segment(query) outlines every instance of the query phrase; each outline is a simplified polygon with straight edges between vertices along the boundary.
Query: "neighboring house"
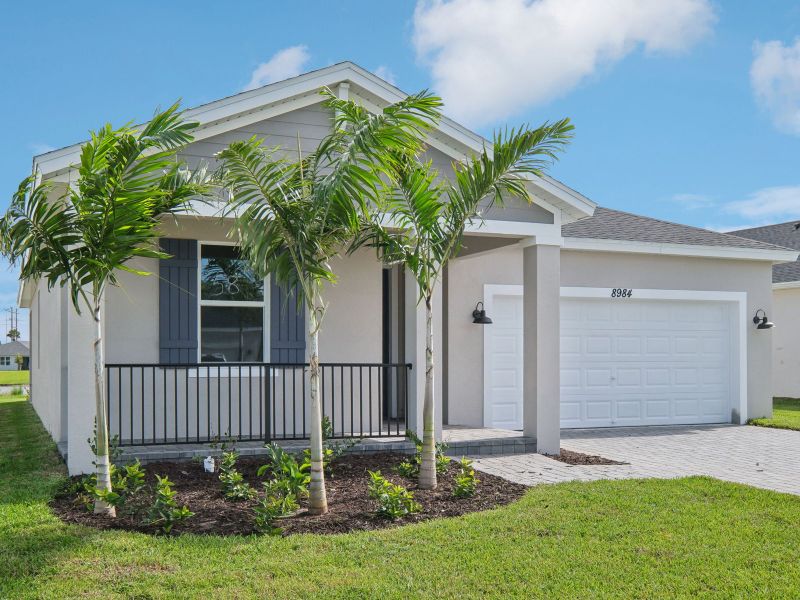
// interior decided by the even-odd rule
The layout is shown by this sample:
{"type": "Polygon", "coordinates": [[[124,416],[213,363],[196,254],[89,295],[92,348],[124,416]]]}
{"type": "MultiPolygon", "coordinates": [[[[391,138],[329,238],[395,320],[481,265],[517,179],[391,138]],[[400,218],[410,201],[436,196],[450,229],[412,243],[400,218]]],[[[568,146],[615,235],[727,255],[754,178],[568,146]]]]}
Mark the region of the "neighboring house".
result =
{"type": "MultiPolygon", "coordinates": [[[[788,397],[800,397],[800,260],[774,265],[772,273],[773,309],[769,316],[776,326],[773,330],[773,361],[772,370],[774,395],[788,397]]],[[[797,226],[797,220],[784,223],[729,232],[734,235],[800,250],[800,230],[797,226]]]]}
{"type": "Polygon", "coordinates": [[[0,345],[0,371],[21,370],[29,370],[30,355],[29,342],[23,341],[12,341],[0,345]],[[17,363],[17,358],[20,354],[23,358],[23,362],[21,368],[17,363]]]}
{"type": "MultiPolygon", "coordinates": [[[[575,427],[743,422],[746,418],[771,414],[771,332],[755,329],[751,317],[760,308],[772,313],[771,265],[797,259],[798,252],[765,243],[603,209],[560,182],[546,176],[530,181],[533,204],[512,202],[485,210],[483,224],[468,227],[463,254],[451,263],[435,301],[437,428],[448,425],[521,429],[536,440],[539,452],[558,452],[561,427],[575,427]],[[482,301],[492,324],[474,324],[473,309],[482,301]]],[[[202,205],[198,214],[164,221],[162,246],[173,258],[138,260],[134,266],[158,274],[149,278],[120,273],[120,287],[107,291],[104,309],[110,430],[124,444],[166,444],[203,441],[227,435],[256,440],[306,437],[308,411],[303,370],[306,348],[304,311],[273,280],[257,281],[240,258],[216,207],[202,205]]],[[[337,436],[401,434],[407,426],[420,431],[424,373],[424,316],[413,280],[397,268],[385,269],[370,249],[337,259],[333,266],[339,281],[325,292],[329,307],[320,340],[325,411],[337,436]]],[[[183,156],[191,165],[209,161],[232,140],[260,135],[270,144],[312,151],[331,126],[331,117],[317,92],[323,85],[374,110],[405,97],[402,91],[352,63],[342,63],[191,109],[186,116],[202,124],[183,156]]],[[[31,309],[32,336],[37,349],[32,366],[33,404],[50,432],[67,453],[70,473],[91,471],[92,458],[86,440],[93,432],[92,323],[86,311],[81,317],[69,306],[66,291],[28,280],[21,285],[20,304],[31,309]]],[[[428,138],[427,156],[446,177],[453,163],[481,150],[489,142],[447,118],[428,138]]],[[[57,189],[69,181],[80,148],[79,144],[35,157],[34,169],[57,189]]]]}

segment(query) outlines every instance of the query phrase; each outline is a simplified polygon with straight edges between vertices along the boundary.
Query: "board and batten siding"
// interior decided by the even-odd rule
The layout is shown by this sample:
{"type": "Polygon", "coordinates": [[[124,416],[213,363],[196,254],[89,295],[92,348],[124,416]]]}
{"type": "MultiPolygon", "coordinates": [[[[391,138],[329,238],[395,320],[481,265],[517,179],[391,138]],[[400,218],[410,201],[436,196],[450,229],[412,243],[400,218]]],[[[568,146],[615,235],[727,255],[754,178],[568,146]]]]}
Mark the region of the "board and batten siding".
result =
{"type": "Polygon", "coordinates": [[[161,364],[193,363],[197,361],[198,337],[197,319],[198,315],[198,244],[197,240],[162,238],[160,242],[162,250],[171,256],[160,261],[159,270],[159,360],[161,364]]]}

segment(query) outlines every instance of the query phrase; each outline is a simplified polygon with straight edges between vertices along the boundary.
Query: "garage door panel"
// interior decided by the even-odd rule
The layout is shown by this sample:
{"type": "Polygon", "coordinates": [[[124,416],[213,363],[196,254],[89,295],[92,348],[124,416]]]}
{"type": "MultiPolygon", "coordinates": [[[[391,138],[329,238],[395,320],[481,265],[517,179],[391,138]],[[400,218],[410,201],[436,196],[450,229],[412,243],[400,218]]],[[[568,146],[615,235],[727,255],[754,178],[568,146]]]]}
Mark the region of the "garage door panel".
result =
{"type": "Polygon", "coordinates": [[[731,382],[733,369],[730,305],[721,302],[608,300],[597,299],[563,299],[563,312],[572,316],[569,322],[562,321],[562,347],[568,352],[561,352],[562,391],[562,427],[588,427],[626,425],[710,423],[728,421],[730,417],[731,382]],[[594,315],[605,316],[610,313],[613,320],[592,321],[594,315]]]}

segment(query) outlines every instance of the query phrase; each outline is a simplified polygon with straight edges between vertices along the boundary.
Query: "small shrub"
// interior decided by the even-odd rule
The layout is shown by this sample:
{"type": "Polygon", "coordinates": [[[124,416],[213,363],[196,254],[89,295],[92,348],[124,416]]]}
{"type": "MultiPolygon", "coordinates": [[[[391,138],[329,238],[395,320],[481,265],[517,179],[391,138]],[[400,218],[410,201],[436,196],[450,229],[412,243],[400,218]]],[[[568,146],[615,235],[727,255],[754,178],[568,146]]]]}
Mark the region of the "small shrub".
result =
{"type": "MultiPolygon", "coordinates": [[[[359,439],[346,439],[334,442],[330,441],[334,434],[332,424],[329,417],[325,416],[322,419],[323,459],[323,468],[326,476],[332,477],[333,473],[332,468],[334,463],[340,459],[348,450],[359,443],[359,439]]],[[[305,449],[303,454],[305,463],[311,464],[310,449],[305,449]]]]}
{"type": "Polygon", "coordinates": [[[284,485],[298,498],[308,496],[309,473],[310,469],[310,461],[299,463],[294,455],[287,452],[273,442],[267,445],[269,462],[259,468],[257,472],[258,476],[263,476],[267,471],[271,471],[274,481],[285,481],[284,485]]]}
{"type": "Polygon", "coordinates": [[[236,501],[244,501],[253,499],[256,495],[256,491],[244,480],[242,475],[235,467],[238,455],[235,451],[230,452],[224,452],[221,459],[219,469],[219,479],[222,485],[223,494],[227,500],[236,501]]]}
{"type": "Polygon", "coordinates": [[[228,452],[236,452],[236,438],[227,431],[223,436],[217,434],[212,437],[209,446],[215,450],[219,450],[223,453],[228,452]]]}
{"type": "Polygon", "coordinates": [[[154,502],[150,509],[147,522],[150,525],[158,525],[164,534],[169,534],[176,523],[181,522],[195,515],[185,506],[179,507],[175,498],[176,493],[172,488],[173,484],[166,476],[162,478],[156,474],[157,483],[154,502]]]}
{"type": "Polygon", "coordinates": [[[369,490],[369,496],[378,502],[378,507],[376,511],[379,516],[393,520],[419,511],[421,507],[413,498],[413,493],[401,486],[392,483],[384,478],[379,471],[368,471],[370,477],[369,490]]]}
{"type": "MultiPolygon", "coordinates": [[[[421,439],[411,430],[406,430],[405,435],[415,446],[415,455],[409,460],[404,461],[394,469],[395,471],[402,476],[409,478],[417,477],[422,460],[422,452],[423,444],[421,439]]],[[[436,442],[435,449],[436,460],[435,467],[438,474],[442,474],[446,473],[450,460],[445,453],[449,445],[444,442],[436,442]]]]}
{"type": "Polygon", "coordinates": [[[419,466],[413,458],[410,460],[404,460],[394,468],[395,472],[404,477],[409,478],[413,478],[418,476],[419,466]]]}
{"type": "Polygon", "coordinates": [[[283,530],[275,525],[275,520],[279,517],[294,513],[299,507],[295,497],[292,493],[286,496],[278,496],[268,495],[263,498],[254,509],[255,516],[254,527],[258,532],[270,535],[280,535],[283,530]]]}
{"type": "Polygon", "coordinates": [[[297,498],[290,489],[286,479],[264,482],[265,496],[254,509],[255,517],[254,526],[257,531],[271,535],[281,535],[282,529],[274,524],[276,518],[292,514],[299,509],[297,498]]]}
{"type": "MultiPolygon", "coordinates": [[[[116,434],[108,440],[109,452],[109,461],[112,463],[116,462],[122,454],[123,450],[120,448],[119,441],[119,435],[116,434]]],[[[96,419],[94,420],[93,435],[91,438],[87,438],[87,442],[90,446],[93,455],[97,456],[97,430],[96,419]]],[[[94,460],[92,464],[96,465],[94,460]]]]}
{"type": "Polygon", "coordinates": [[[453,495],[457,498],[464,498],[473,496],[480,480],[475,475],[475,471],[472,465],[472,461],[463,456],[459,462],[460,468],[459,472],[455,478],[455,485],[453,489],[453,495]]]}
{"type": "Polygon", "coordinates": [[[96,483],[96,475],[87,476],[81,481],[85,493],[78,496],[88,510],[92,510],[95,500],[101,500],[117,508],[124,506],[130,498],[138,494],[145,486],[145,473],[138,459],[133,463],[120,468],[110,464],[111,490],[106,491],[98,489],[96,483]]]}

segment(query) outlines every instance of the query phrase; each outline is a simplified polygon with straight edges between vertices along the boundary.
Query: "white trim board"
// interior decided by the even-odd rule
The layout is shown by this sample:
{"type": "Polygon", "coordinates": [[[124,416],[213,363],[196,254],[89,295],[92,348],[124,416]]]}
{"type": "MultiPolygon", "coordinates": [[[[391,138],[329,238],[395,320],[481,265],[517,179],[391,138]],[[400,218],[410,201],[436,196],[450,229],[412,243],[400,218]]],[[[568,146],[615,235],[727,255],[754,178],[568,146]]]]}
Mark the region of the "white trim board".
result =
{"type": "Polygon", "coordinates": [[[795,289],[800,288],[800,280],[798,281],[793,281],[774,283],[772,285],[772,290],[795,289]]]}
{"type": "Polygon", "coordinates": [[[668,243],[660,243],[618,240],[564,237],[563,248],[567,250],[585,251],[614,252],[667,255],[746,260],[760,260],[772,262],[792,262],[798,259],[800,252],[792,250],[746,248],[668,243]]]}

